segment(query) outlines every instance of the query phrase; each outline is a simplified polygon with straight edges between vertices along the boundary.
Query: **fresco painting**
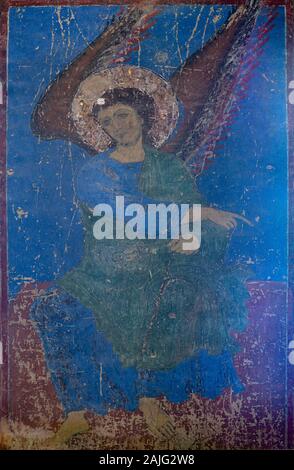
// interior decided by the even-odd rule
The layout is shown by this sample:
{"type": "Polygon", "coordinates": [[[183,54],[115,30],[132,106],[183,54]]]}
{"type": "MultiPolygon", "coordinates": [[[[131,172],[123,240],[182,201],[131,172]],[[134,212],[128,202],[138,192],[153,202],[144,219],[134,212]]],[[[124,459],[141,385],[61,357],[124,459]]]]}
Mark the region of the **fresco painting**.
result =
{"type": "Polygon", "coordinates": [[[7,413],[2,420],[2,445],[16,449],[285,449],[293,446],[287,391],[288,336],[291,331],[291,300],[288,275],[288,160],[286,8],[249,0],[239,5],[194,3],[111,5],[48,4],[11,6],[8,11],[7,86],[7,156],[8,340],[7,413]],[[162,238],[155,219],[146,218],[145,207],[167,206],[167,226],[182,204],[189,205],[187,227],[191,227],[193,212],[190,205],[201,205],[201,240],[186,250],[187,240],[182,233],[175,239],[168,228],[162,238]],[[121,196],[128,209],[123,213],[116,203],[121,196]]]}

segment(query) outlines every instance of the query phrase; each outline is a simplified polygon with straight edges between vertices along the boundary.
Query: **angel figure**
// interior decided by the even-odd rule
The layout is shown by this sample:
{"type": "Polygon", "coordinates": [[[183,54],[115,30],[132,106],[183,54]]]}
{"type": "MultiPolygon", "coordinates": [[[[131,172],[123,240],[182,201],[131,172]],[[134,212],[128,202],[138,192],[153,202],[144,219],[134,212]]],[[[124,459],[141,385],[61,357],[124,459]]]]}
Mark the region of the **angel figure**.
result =
{"type": "Polygon", "coordinates": [[[161,408],[159,396],[173,403],[182,403],[191,393],[214,399],[229,387],[236,393],[244,390],[232,363],[239,346],[231,333],[245,328],[248,270],[225,262],[225,254],[236,222],[251,224],[244,216],[211,208],[196,188],[195,177],[204,169],[220,131],[222,118],[232,97],[232,85],[258,14],[258,2],[251,1],[235,9],[225,24],[203,48],[190,56],[167,81],[150,70],[126,63],[133,46],[141,41],[160,10],[154,7],[125,7],[106,28],[50,85],[36,106],[32,118],[32,131],[40,139],[66,139],[86,149],[89,157],[79,170],[76,182],[76,193],[84,228],[84,247],[81,261],[35,300],[31,309],[31,316],[39,331],[52,381],[67,418],[54,436],[55,445],[62,444],[73,435],[88,430],[87,411],[105,415],[110,409],[141,410],[151,433],[159,438],[172,439],[177,435],[176,422],[161,408]],[[117,195],[124,196],[127,203],[196,203],[202,206],[202,243],[197,251],[183,251],[183,240],[157,239],[98,239],[93,238],[94,206],[100,202],[113,206],[117,195]],[[184,109],[184,116],[179,123],[179,101],[184,109]]]}

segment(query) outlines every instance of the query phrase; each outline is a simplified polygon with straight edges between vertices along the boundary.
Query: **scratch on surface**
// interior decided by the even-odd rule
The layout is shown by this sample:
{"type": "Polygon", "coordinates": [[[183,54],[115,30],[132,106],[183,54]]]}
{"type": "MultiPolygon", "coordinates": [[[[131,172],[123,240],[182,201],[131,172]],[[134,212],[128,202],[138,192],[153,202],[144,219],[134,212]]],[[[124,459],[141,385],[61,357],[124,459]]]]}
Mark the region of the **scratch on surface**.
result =
{"type": "Polygon", "coordinates": [[[197,13],[196,21],[194,27],[188,40],[186,46],[186,60],[189,56],[190,52],[190,47],[191,43],[194,38],[197,31],[198,27],[201,17],[204,7],[204,5],[202,5],[200,9],[199,13],[197,13]]]}
{"type": "Polygon", "coordinates": [[[62,41],[64,44],[65,38],[65,33],[63,27],[63,21],[61,17],[61,6],[57,6],[55,10],[56,16],[57,16],[57,20],[59,24],[62,37],[62,41]]]}
{"type": "Polygon", "coordinates": [[[51,22],[51,39],[50,56],[50,72],[49,74],[50,82],[52,81],[53,73],[53,62],[52,60],[54,48],[55,42],[54,22],[54,15],[52,15],[51,22]]]}
{"type": "Polygon", "coordinates": [[[91,45],[90,44],[86,37],[83,33],[76,19],[76,17],[72,9],[73,8],[69,8],[69,9],[71,13],[71,17],[74,22],[77,29],[84,41],[87,46],[91,45]]]}
{"type": "Polygon", "coordinates": [[[175,35],[177,47],[177,52],[180,60],[180,64],[183,64],[183,60],[180,48],[179,41],[179,37],[178,20],[178,12],[176,8],[175,13],[175,24],[172,29],[175,31],[175,35]]]}
{"type": "Polygon", "coordinates": [[[102,363],[100,363],[100,373],[99,388],[100,396],[103,396],[102,382],[103,372],[102,363]]]}
{"type": "Polygon", "coordinates": [[[208,13],[205,25],[202,36],[202,43],[201,47],[203,48],[204,47],[206,34],[207,29],[209,21],[211,16],[214,11],[214,6],[211,6],[210,10],[209,11],[209,15],[208,13]]]}

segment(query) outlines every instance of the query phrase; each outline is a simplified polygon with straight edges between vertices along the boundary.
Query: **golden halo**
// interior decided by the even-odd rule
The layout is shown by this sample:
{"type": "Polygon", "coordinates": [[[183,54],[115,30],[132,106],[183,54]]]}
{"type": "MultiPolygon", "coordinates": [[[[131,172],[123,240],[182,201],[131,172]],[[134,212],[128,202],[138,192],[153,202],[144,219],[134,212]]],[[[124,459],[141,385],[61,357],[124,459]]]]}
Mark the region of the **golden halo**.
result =
{"type": "Polygon", "coordinates": [[[107,90],[118,88],[136,88],[152,97],[155,104],[155,117],[153,125],[149,132],[149,136],[153,145],[158,148],[168,139],[176,125],[179,114],[178,104],[175,96],[169,83],[159,76],[150,70],[134,66],[118,66],[91,74],[81,83],[72,103],[72,118],[78,133],[85,144],[95,149],[97,152],[106,150],[111,144],[111,140],[94,118],[92,111],[95,104],[99,103],[99,99],[107,90]]]}

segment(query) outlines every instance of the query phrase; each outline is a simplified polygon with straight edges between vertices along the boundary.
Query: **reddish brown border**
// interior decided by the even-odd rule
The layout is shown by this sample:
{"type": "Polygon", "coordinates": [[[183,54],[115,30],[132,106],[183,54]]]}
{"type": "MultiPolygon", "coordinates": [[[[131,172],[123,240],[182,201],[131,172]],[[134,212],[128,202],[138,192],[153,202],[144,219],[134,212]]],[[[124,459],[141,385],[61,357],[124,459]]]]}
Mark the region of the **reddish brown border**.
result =
{"type": "Polygon", "coordinates": [[[0,411],[0,416],[6,416],[8,413],[8,343],[7,329],[8,325],[8,303],[7,280],[7,246],[6,207],[6,111],[7,101],[6,76],[7,72],[6,67],[7,47],[8,9],[0,7],[0,78],[3,88],[3,105],[0,104],[0,290],[1,319],[0,328],[2,345],[3,349],[3,363],[0,367],[0,381],[1,393],[0,402],[1,406],[0,411]]]}
{"type": "MultiPolygon", "coordinates": [[[[7,31],[8,11],[10,7],[35,6],[46,6],[63,5],[61,6],[128,4],[152,3],[152,0],[147,1],[133,0],[126,2],[119,0],[6,0],[0,1],[0,79],[3,85],[3,105],[0,105],[0,212],[1,216],[0,223],[0,259],[1,267],[0,274],[1,310],[0,337],[3,344],[3,365],[0,365],[0,379],[1,401],[0,416],[7,416],[9,412],[8,387],[8,340],[7,329],[8,321],[7,268],[6,187],[6,138],[7,72],[7,31]]],[[[288,109],[289,135],[289,261],[290,265],[289,272],[289,278],[292,285],[294,285],[294,106],[289,104],[288,109]]],[[[283,5],[287,7],[287,23],[288,27],[287,42],[288,72],[287,83],[294,79],[294,9],[293,0],[265,0],[260,3],[270,6],[283,5]]],[[[239,5],[245,2],[240,0],[154,0],[159,4],[230,4],[239,5]]],[[[289,393],[289,402],[288,443],[289,448],[294,448],[294,401],[293,394],[289,393]]],[[[292,314],[291,310],[290,325],[292,324],[292,314]]],[[[289,340],[293,339],[289,334],[289,340]]]]}
{"type": "MultiPolygon", "coordinates": [[[[2,0],[4,8],[12,7],[33,6],[50,6],[59,5],[63,6],[88,5],[97,5],[102,4],[106,5],[123,4],[152,4],[153,2],[156,4],[207,4],[226,5],[226,4],[233,5],[240,5],[245,3],[244,0],[222,0],[218,1],[214,0],[128,0],[127,2],[123,2],[120,0],[59,0],[2,0]]],[[[291,5],[291,0],[261,0],[262,5],[291,5]]]]}

